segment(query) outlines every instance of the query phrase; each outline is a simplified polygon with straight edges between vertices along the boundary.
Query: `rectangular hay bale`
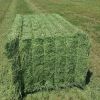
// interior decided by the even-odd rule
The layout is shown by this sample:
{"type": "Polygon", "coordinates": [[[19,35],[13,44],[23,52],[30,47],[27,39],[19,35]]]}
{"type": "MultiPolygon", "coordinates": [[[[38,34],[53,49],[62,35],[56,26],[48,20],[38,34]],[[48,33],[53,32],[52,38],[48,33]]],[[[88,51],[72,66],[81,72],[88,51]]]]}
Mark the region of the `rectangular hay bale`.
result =
{"type": "MultiPolygon", "coordinates": [[[[73,84],[74,85],[84,86],[85,84],[86,75],[88,68],[88,61],[90,45],[88,37],[85,33],[74,26],[68,22],[63,18],[60,16],[56,14],[39,14],[37,15],[24,15],[20,17],[22,21],[18,22],[17,20],[18,25],[16,25],[20,28],[14,28],[14,31],[18,31],[18,34],[10,41],[8,41],[8,43],[12,44],[14,39],[15,40],[18,38],[18,46],[16,50],[14,49],[15,52],[17,50],[16,56],[12,57],[11,55],[11,57],[14,61],[13,68],[16,68],[12,70],[14,70],[18,71],[17,68],[21,71],[21,73],[16,81],[18,81],[22,87],[21,86],[21,91],[23,91],[23,93],[29,93],[33,91],[38,91],[44,89],[52,89],[70,86],[73,84]]],[[[8,54],[13,55],[9,53],[11,49],[7,49],[8,53],[8,54]]],[[[12,48],[13,47],[9,44],[8,48],[12,48]]],[[[15,75],[16,77],[18,73],[16,71],[15,75]]],[[[12,30],[11,34],[15,34],[12,30]]],[[[16,45],[15,41],[14,44],[12,45],[16,45]]],[[[16,24],[16,19],[15,22],[16,24]]]]}

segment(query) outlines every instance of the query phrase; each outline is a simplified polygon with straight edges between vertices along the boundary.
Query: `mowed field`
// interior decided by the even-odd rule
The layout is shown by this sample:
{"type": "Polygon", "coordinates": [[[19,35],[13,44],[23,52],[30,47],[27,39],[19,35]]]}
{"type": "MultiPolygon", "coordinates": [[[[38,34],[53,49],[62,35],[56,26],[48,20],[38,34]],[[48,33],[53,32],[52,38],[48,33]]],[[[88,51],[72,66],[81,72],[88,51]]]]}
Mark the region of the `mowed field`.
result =
{"type": "Polygon", "coordinates": [[[16,99],[12,97],[13,91],[9,91],[13,88],[14,88],[12,80],[12,75],[10,63],[6,57],[5,54],[5,44],[7,40],[7,36],[13,22],[16,15],[17,14],[25,14],[44,13],[57,13],[64,17],[65,19],[69,21],[73,24],[85,31],[89,36],[91,41],[92,46],[91,44],[90,62],[89,66],[92,73],[93,73],[89,84],[87,85],[85,90],[81,90],[76,88],[71,89],[67,88],[69,89],[58,90],[50,92],[43,92],[32,94],[27,95],[25,98],[25,100],[99,100],[100,96],[100,0],[0,0],[0,100],[14,100],[16,99]]]}

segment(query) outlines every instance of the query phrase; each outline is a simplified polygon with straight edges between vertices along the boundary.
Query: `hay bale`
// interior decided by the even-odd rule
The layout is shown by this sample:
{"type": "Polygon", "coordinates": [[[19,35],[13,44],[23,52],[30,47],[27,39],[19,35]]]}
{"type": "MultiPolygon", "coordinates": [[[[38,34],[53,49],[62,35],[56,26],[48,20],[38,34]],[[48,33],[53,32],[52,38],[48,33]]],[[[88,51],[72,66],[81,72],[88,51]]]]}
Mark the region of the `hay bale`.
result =
{"type": "MultiPolygon", "coordinates": [[[[20,75],[17,75],[19,79],[15,79],[17,83],[18,81],[21,86],[20,92],[26,93],[43,89],[53,89],[63,87],[65,87],[69,85],[76,85],[83,86],[85,85],[85,81],[86,75],[88,68],[88,60],[90,44],[88,38],[87,34],[86,34],[82,31],[78,29],[63,18],[60,16],[56,14],[40,14],[36,15],[25,15],[21,16],[21,21],[19,21],[15,20],[15,23],[18,23],[16,28],[13,29],[19,33],[16,36],[14,31],[11,32],[14,36],[11,41],[8,41],[9,44],[13,44],[10,47],[16,46],[16,42],[12,42],[18,40],[18,45],[17,49],[13,49],[14,52],[17,51],[16,56],[14,56],[15,54],[11,53],[10,53],[12,49],[7,48],[9,56],[14,60],[14,65],[13,70],[16,70],[15,76],[18,74],[20,75]],[[21,72],[20,73],[16,73],[19,72],[21,72]]],[[[15,18],[18,19],[18,17],[15,18]]]]}

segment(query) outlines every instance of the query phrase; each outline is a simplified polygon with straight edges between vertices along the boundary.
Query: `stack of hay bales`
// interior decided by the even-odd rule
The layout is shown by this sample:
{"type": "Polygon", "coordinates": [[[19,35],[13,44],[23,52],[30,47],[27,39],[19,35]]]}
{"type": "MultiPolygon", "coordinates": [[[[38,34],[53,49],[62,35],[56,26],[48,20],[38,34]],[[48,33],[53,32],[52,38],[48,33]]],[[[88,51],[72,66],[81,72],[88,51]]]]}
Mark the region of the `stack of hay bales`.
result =
{"type": "Polygon", "coordinates": [[[18,90],[16,91],[21,91],[22,94],[26,93],[26,94],[31,92],[38,91],[44,89],[53,89],[66,87],[70,85],[75,85],[83,87],[85,85],[85,81],[88,68],[88,61],[90,45],[88,37],[85,33],[74,26],[68,22],[63,18],[60,16],[56,14],[38,14],[36,15],[22,15],[24,16],[17,15],[14,23],[15,23],[12,28],[13,31],[10,33],[8,38],[9,40],[6,46],[7,51],[9,60],[10,59],[12,59],[12,69],[14,76],[14,83],[15,83],[18,90]]]}

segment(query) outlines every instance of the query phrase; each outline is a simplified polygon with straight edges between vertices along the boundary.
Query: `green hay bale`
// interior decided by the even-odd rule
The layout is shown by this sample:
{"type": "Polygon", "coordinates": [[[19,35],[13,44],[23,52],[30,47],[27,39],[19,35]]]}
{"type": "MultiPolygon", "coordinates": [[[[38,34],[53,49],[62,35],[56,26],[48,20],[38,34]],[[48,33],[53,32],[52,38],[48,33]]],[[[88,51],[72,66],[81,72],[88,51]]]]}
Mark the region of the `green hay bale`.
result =
{"type": "Polygon", "coordinates": [[[36,15],[24,15],[20,17],[22,21],[18,22],[18,18],[16,18],[15,23],[18,23],[16,27],[19,27],[19,31],[18,30],[18,28],[14,28],[14,31],[18,31],[18,32],[15,33],[19,33],[16,35],[12,30],[11,34],[15,36],[11,41],[8,41],[9,44],[13,44],[9,46],[11,47],[16,46],[16,42],[12,42],[18,40],[18,45],[15,51],[15,48],[12,50],[17,53],[10,53],[12,49],[7,48],[9,56],[13,59],[14,62],[13,67],[14,75],[18,77],[15,80],[19,89],[22,93],[22,94],[26,93],[26,94],[31,92],[38,91],[44,89],[52,89],[70,86],[75,85],[83,87],[85,84],[86,75],[88,68],[88,60],[90,44],[87,35],[83,32],[68,22],[63,18],[60,16],[56,14],[40,14],[36,15]]]}

